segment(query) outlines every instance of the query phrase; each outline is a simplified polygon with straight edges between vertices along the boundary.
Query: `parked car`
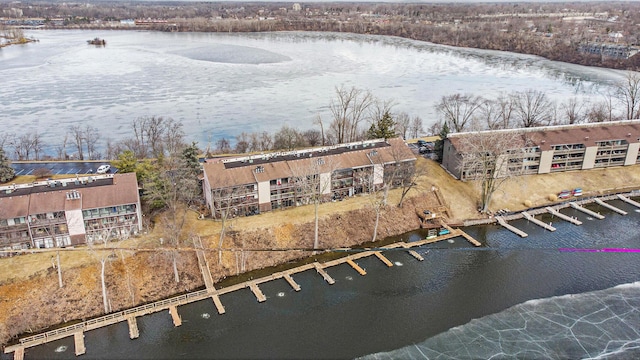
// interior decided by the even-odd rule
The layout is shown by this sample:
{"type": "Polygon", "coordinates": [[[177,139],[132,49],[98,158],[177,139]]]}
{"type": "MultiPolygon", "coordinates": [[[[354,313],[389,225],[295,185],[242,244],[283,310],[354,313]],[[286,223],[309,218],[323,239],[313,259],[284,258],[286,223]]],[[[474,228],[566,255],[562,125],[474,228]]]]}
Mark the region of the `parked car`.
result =
{"type": "Polygon", "coordinates": [[[561,199],[566,199],[571,197],[572,196],[572,192],[568,190],[563,190],[559,193],[558,194],[558,198],[561,199]]]}
{"type": "Polygon", "coordinates": [[[427,146],[427,142],[425,140],[421,140],[421,139],[417,141],[418,146],[421,147],[425,147],[427,146]]]}
{"type": "Polygon", "coordinates": [[[582,189],[580,188],[575,188],[572,192],[573,196],[582,196],[582,189]]]}
{"type": "Polygon", "coordinates": [[[98,174],[104,174],[110,171],[111,166],[107,164],[102,164],[104,165],[99,166],[96,172],[98,174]]]}

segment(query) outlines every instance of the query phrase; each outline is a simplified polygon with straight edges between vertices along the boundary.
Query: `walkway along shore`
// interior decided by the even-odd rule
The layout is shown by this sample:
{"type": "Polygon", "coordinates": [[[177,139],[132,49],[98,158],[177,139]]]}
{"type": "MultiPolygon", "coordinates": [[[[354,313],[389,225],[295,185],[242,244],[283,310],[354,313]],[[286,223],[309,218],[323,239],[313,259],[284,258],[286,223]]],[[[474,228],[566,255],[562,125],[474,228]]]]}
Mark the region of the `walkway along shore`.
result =
{"type": "MultiPolygon", "coordinates": [[[[208,269],[202,246],[199,242],[196,246],[201,269],[205,278],[206,289],[201,290],[113,313],[72,325],[19,339],[19,344],[7,346],[3,351],[7,354],[14,352],[14,360],[23,360],[25,349],[31,347],[61,339],[70,336],[74,336],[75,350],[76,357],[85,353],[84,332],[111,325],[124,321],[128,323],[130,338],[135,340],[139,335],[136,317],[163,311],[168,311],[173,320],[174,326],[181,326],[182,320],[178,312],[178,306],[206,299],[211,297],[220,315],[224,314],[225,310],[219,297],[221,295],[247,288],[255,295],[258,302],[267,301],[266,297],[259,288],[259,284],[282,278],[287,281],[295,291],[300,291],[301,287],[293,280],[292,275],[308,270],[315,269],[324,279],[330,285],[336,282],[324,269],[345,263],[352,267],[362,276],[366,275],[366,271],[357,264],[355,260],[374,255],[388,267],[392,267],[393,263],[384,256],[380,251],[395,249],[405,249],[415,258],[422,261],[423,257],[412,249],[413,248],[461,236],[475,246],[482,246],[479,242],[460,229],[454,229],[443,223],[443,225],[450,233],[431,239],[426,239],[409,243],[399,242],[373,249],[354,249],[357,253],[323,263],[315,262],[272,274],[267,276],[219,289],[213,286],[208,269]]],[[[352,249],[344,249],[344,251],[352,251],[352,249]]]]}

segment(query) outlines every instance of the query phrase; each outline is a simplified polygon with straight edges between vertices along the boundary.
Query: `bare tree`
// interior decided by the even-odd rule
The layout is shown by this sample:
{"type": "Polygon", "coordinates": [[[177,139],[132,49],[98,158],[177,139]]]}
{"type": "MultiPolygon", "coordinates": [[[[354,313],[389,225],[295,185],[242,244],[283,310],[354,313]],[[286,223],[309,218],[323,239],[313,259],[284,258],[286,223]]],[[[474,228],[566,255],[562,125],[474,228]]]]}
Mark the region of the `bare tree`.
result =
{"type": "Polygon", "coordinates": [[[564,118],[564,122],[568,124],[576,124],[580,123],[584,121],[584,103],[580,102],[577,98],[573,97],[568,100],[568,101],[561,104],[560,109],[562,113],[564,118]]]}
{"type": "Polygon", "coordinates": [[[57,158],[60,160],[66,160],[68,157],[67,151],[68,139],[69,134],[65,133],[63,140],[61,145],[56,146],[57,158]]]}
{"type": "Polygon", "coordinates": [[[342,143],[356,141],[361,134],[360,128],[362,121],[366,119],[367,112],[374,101],[373,95],[368,91],[361,90],[354,87],[347,89],[341,87],[336,89],[336,93],[337,97],[331,101],[330,108],[333,118],[329,130],[335,137],[337,143],[342,143]]]}
{"type": "Polygon", "coordinates": [[[625,108],[625,114],[624,112],[625,119],[636,119],[640,117],[640,75],[634,72],[628,72],[624,82],[617,86],[615,94],[620,102],[625,108]]]}
{"type": "Polygon", "coordinates": [[[319,222],[319,206],[322,200],[330,198],[334,173],[340,166],[333,156],[326,156],[322,157],[310,157],[288,162],[298,192],[296,196],[297,201],[303,203],[313,203],[315,220],[314,225],[314,240],[313,249],[319,248],[318,228],[319,222]]]}
{"type": "Polygon", "coordinates": [[[395,118],[395,129],[399,136],[400,136],[404,139],[407,139],[407,134],[409,133],[411,120],[410,116],[405,112],[400,112],[395,118]]]}
{"type": "Polygon", "coordinates": [[[96,151],[97,144],[100,137],[99,134],[98,129],[87,124],[83,131],[83,137],[86,145],[88,157],[93,160],[97,158],[98,153],[96,151]]]}
{"type": "Polygon", "coordinates": [[[547,125],[551,122],[553,104],[554,103],[547,98],[546,94],[542,91],[530,89],[523,92],[519,92],[514,95],[515,113],[515,117],[522,127],[533,127],[547,125]]]}
{"type": "Polygon", "coordinates": [[[526,144],[525,138],[521,132],[513,131],[487,131],[483,132],[476,132],[464,137],[460,151],[462,155],[462,166],[468,178],[476,181],[481,191],[481,200],[480,209],[483,213],[488,211],[492,196],[508,179],[523,173],[524,169],[523,162],[527,155],[525,150],[526,144]]]}
{"type": "Polygon", "coordinates": [[[424,132],[422,121],[422,120],[419,116],[415,116],[411,121],[410,128],[410,137],[415,138],[416,138],[421,134],[424,132]]]}
{"type": "Polygon", "coordinates": [[[447,96],[443,96],[440,101],[436,106],[436,110],[440,113],[444,121],[448,123],[450,129],[455,132],[462,132],[469,126],[474,117],[474,116],[485,100],[483,98],[470,95],[454,94],[447,96]]]}
{"type": "Polygon", "coordinates": [[[84,140],[85,142],[84,132],[80,125],[71,125],[69,128],[71,138],[73,139],[77,152],[79,160],[84,160],[84,140]]]}
{"type": "Polygon", "coordinates": [[[43,151],[44,145],[41,134],[36,131],[33,135],[32,142],[32,148],[36,162],[40,160],[40,156],[43,151]]]}
{"type": "Polygon", "coordinates": [[[242,132],[241,134],[236,136],[236,141],[235,152],[238,153],[245,153],[249,150],[250,146],[249,136],[246,132],[242,132]]]}
{"type": "Polygon", "coordinates": [[[228,141],[225,137],[218,139],[216,142],[216,152],[221,153],[229,153],[231,150],[231,146],[229,140],[228,141]]]}

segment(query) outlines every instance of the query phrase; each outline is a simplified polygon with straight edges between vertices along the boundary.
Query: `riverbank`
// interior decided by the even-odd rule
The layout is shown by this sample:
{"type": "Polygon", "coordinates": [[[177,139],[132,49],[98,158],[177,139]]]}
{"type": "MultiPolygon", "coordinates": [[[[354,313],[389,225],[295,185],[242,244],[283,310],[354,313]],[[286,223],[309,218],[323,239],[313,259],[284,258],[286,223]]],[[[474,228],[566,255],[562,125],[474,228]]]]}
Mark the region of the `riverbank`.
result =
{"type": "MultiPolygon", "coordinates": [[[[53,253],[30,254],[0,260],[0,291],[3,295],[0,304],[0,341],[6,343],[20,334],[38,332],[52,325],[103,315],[98,253],[88,250],[61,252],[61,264],[64,287],[59,289],[57,271],[52,267],[53,253]],[[48,309],[42,313],[33,309],[48,309]]],[[[219,281],[239,273],[263,268],[310,256],[308,251],[254,251],[260,249],[309,248],[313,241],[313,205],[231,220],[223,246],[226,250],[243,248],[242,252],[224,251],[219,265],[217,247],[221,224],[210,220],[198,220],[195,214],[189,218],[189,230],[198,233],[202,239],[214,281],[219,281]]],[[[111,311],[117,311],[200,288],[204,285],[195,253],[186,251],[180,253],[178,263],[180,282],[174,282],[170,250],[161,248],[156,233],[152,233],[116,244],[121,248],[114,250],[106,268],[106,284],[111,311]]],[[[405,202],[403,208],[395,207],[400,195],[398,190],[390,191],[389,204],[382,213],[377,239],[401,234],[419,227],[416,209],[433,209],[441,204],[431,190],[433,185],[439,189],[451,213],[450,222],[481,217],[476,211],[477,193],[472,184],[453,180],[436,162],[419,158],[418,166],[423,167],[427,175],[419,179],[417,188],[405,202]]],[[[548,196],[565,188],[582,187],[587,195],[610,189],[623,189],[640,185],[640,166],[580,172],[531,176],[511,181],[496,195],[492,209],[508,208],[515,211],[525,208],[524,202],[528,200],[534,207],[549,203],[548,196]]],[[[371,240],[375,214],[367,197],[356,197],[339,202],[322,204],[320,208],[320,246],[325,248],[354,246],[371,240]]]]}

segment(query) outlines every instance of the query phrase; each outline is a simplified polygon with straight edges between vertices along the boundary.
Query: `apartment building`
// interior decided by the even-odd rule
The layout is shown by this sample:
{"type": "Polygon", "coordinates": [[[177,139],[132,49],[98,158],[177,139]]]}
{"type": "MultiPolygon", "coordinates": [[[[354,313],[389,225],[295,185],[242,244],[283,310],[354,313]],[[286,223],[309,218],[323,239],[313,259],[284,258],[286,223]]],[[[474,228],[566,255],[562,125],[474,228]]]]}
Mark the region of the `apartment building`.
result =
{"type": "Polygon", "coordinates": [[[623,121],[571,125],[553,126],[451,134],[445,139],[442,165],[458,179],[465,180],[477,178],[481,171],[492,170],[495,177],[502,177],[508,174],[514,175],[539,174],[617,166],[627,166],[640,163],[639,151],[640,147],[640,120],[627,120],[623,121]],[[469,143],[479,136],[500,136],[501,134],[512,138],[511,144],[494,157],[491,164],[482,166],[476,161],[469,161],[465,153],[469,143]]]}
{"type": "Polygon", "coordinates": [[[28,184],[0,186],[0,248],[5,250],[16,249],[62,247],[82,244],[90,242],[114,239],[123,239],[136,234],[142,229],[140,202],[135,173],[109,174],[39,182],[28,184]]]}
{"type": "Polygon", "coordinates": [[[387,140],[372,140],[292,151],[271,153],[231,158],[204,163],[204,174],[203,189],[206,201],[214,217],[219,217],[223,214],[230,216],[245,216],[275,209],[301,205],[309,203],[316,199],[324,201],[337,200],[378,189],[387,184],[394,187],[405,177],[409,176],[415,167],[415,156],[401,137],[387,140]]]}

